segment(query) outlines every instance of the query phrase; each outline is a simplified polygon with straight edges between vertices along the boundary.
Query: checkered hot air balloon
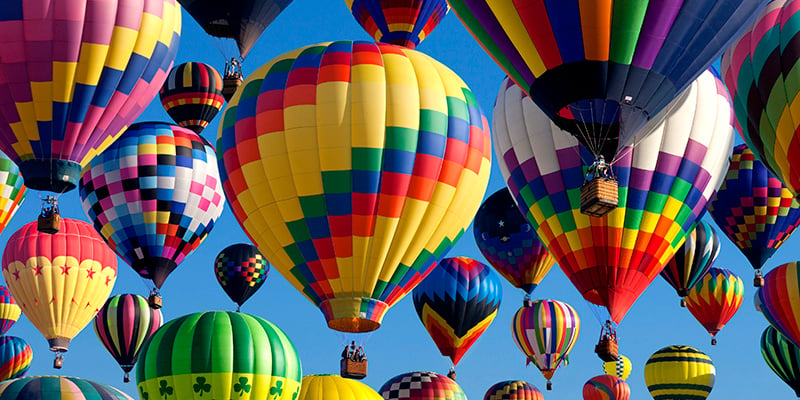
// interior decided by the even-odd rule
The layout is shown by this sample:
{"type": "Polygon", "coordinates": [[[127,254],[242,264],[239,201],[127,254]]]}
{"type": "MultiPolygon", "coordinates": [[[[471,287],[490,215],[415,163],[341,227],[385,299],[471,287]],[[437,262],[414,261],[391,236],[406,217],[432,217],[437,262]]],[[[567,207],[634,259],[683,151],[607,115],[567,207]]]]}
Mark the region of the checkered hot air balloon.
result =
{"type": "Polygon", "coordinates": [[[442,259],[429,275],[412,291],[414,305],[419,318],[443,356],[449,357],[455,366],[474,343],[490,325],[496,316],[502,299],[502,284],[498,275],[489,266],[467,257],[454,257],[442,259]]]}
{"type": "Polygon", "coordinates": [[[603,363],[602,367],[605,374],[610,375],[614,375],[624,380],[627,379],[632,371],[632,363],[630,359],[626,356],[619,354],[617,360],[613,361],[607,361],[603,363]]]}
{"type": "Polygon", "coordinates": [[[394,44],[413,49],[421,43],[442,20],[450,10],[447,0],[344,0],[355,19],[373,39],[379,42],[394,44]]]}
{"type": "Polygon", "coordinates": [[[89,164],[82,173],[80,183],[80,197],[86,215],[111,248],[141,276],[152,281],[156,288],[161,288],[166,278],[208,235],[222,211],[225,199],[220,180],[214,148],[202,137],[190,130],[163,122],[143,122],[132,125],[121,138],[89,164]]]}
{"type": "Polygon", "coordinates": [[[181,8],[175,0],[54,0],[44,1],[6,0],[0,8],[0,29],[4,42],[0,49],[0,135],[0,149],[17,163],[29,189],[64,192],[77,187],[80,169],[106,148],[137,118],[156,95],[173,63],[178,47],[181,23],[181,8]]]}
{"type": "Polygon", "coordinates": [[[270,267],[268,262],[255,246],[248,244],[235,244],[225,248],[217,255],[214,265],[214,271],[216,279],[225,292],[237,305],[237,311],[264,283],[268,275],[270,267]]]}
{"type": "Polygon", "coordinates": [[[544,400],[542,393],[533,385],[525,381],[502,381],[490,387],[485,394],[483,400],[544,400]]]}
{"type": "Polygon", "coordinates": [[[761,276],[761,269],[775,252],[790,236],[800,223],[800,205],[789,190],[763,164],[746,145],[738,145],[734,149],[726,177],[716,195],[709,204],[708,211],[718,226],[746,257],[756,272],[755,285],[759,286],[763,283],[761,276]]]}
{"type": "Polygon", "coordinates": [[[546,247],[570,280],[588,302],[607,308],[610,320],[619,323],[639,296],[673,256],[705,211],[707,203],[724,177],[733,143],[732,113],[727,91],[722,82],[708,70],[666,109],[662,123],[640,133],[633,146],[626,147],[612,167],[619,184],[619,207],[604,217],[591,217],[580,213],[581,188],[585,179],[584,165],[593,157],[574,137],[556,127],[545,114],[536,107],[520,88],[507,79],[500,88],[494,110],[493,127],[494,144],[501,171],[512,194],[546,247]]]}
{"type": "Polygon", "coordinates": [[[469,226],[486,190],[490,170],[491,146],[488,125],[472,92],[453,71],[426,55],[412,50],[382,43],[341,41],[304,47],[278,57],[252,73],[225,109],[217,144],[223,185],[235,217],[253,242],[277,270],[322,311],[331,329],[347,332],[367,332],[378,328],[387,310],[412,290],[431,270],[469,226]]]}
{"type": "Polygon", "coordinates": [[[688,234],[682,246],[675,252],[675,256],[668,262],[660,273],[661,277],[674,288],[681,299],[681,306],[686,306],[685,298],[698,281],[704,277],[715,262],[720,250],[720,241],[713,227],[704,221],[700,220],[694,229],[688,234]]]}
{"type": "Polygon", "coordinates": [[[225,101],[222,91],[223,87],[222,75],[209,65],[197,62],[188,62],[172,68],[159,93],[160,100],[165,110],[178,125],[190,129],[199,134],[215,117],[225,101]]]}
{"type": "Polygon", "coordinates": [[[712,337],[711,345],[716,344],[716,335],[736,313],[743,302],[744,290],[744,284],[740,278],[727,269],[712,267],[704,277],[694,285],[686,298],[687,308],[695,318],[709,333],[712,337]]]}
{"type": "Polygon", "coordinates": [[[385,382],[378,391],[382,396],[384,400],[467,400],[467,396],[456,382],[446,376],[431,372],[410,372],[393,377],[385,382]]]}

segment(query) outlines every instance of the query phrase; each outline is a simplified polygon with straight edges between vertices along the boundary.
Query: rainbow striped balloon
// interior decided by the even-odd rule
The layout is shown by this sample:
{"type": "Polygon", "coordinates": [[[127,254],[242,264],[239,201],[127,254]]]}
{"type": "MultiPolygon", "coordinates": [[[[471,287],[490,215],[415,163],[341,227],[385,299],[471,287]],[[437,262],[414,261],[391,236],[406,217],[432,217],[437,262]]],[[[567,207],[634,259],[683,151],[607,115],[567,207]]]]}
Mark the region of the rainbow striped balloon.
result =
{"type": "Polygon", "coordinates": [[[378,391],[382,396],[384,400],[467,400],[467,396],[456,382],[446,376],[431,372],[411,372],[399,375],[392,378],[385,382],[378,391]]]}
{"type": "Polygon", "coordinates": [[[14,325],[21,315],[21,308],[16,303],[7,286],[3,285],[0,285],[0,335],[4,335],[14,325]]]}
{"type": "Polygon", "coordinates": [[[512,336],[517,346],[537,367],[550,385],[550,381],[557,368],[561,365],[577,341],[580,330],[580,319],[575,309],[566,303],[554,300],[533,300],[530,305],[526,304],[515,313],[511,324],[512,336]]]}
{"type": "Polygon", "coordinates": [[[542,393],[533,385],[525,381],[502,381],[491,386],[484,395],[484,400],[544,400],[542,393]]]}
{"type": "MultiPolygon", "coordinates": [[[[714,338],[717,334],[737,312],[743,301],[744,291],[744,285],[743,280],[727,269],[712,267],[708,272],[690,291],[686,298],[687,308],[695,318],[710,334],[714,338]]],[[[713,339],[712,344],[717,343],[713,339]]]]}
{"type": "Polygon", "coordinates": [[[15,336],[0,336],[0,381],[17,378],[24,376],[30,367],[32,361],[33,355],[32,349],[28,343],[23,339],[15,336]]]}
{"type": "Polygon", "coordinates": [[[214,118],[221,108],[225,100],[222,93],[223,81],[219,72],[209,65],[197,62],[188,62],[172,68],[159,93],[160,100],[165,110],[178,125],[190,129],[199,134],[214,118]]]}
{"type": "Polygon", "coordinates": [[[800,346],[800,274],[798,270],[798,260],[777,266],[764,276],[764,285],[757,292],[757,302],[760,306],[760,310],[769,323],[794,344],[800,346]]]}
{"type": "Polygon", "coordinates": [[[224,111],[217,144],[224,189],[234,214],[254,244],[286,279],[322,310],[330,328],[348,333],[377,330],[387,310],[423,279],[467,229],[484,195],[490,171],[491,149],[489,126],[472,92],[453,71],[428,56],[403,47],[379,43],[345,41],[307,46],[278,57],[251,74],[224,111]]]}
{"type": "Polygon", "coordinates": [[[178,47],[181,25],[181,8],[175,0],[54,0],[44,1],[6,0],[0,8],[0,29],[4,42],[0,49],[0,135],[0,149],[18,164],[29,188],[63,193],[76,187],[81,168],[110,145],[144,110],[157,93],[173,63],[178,47]]]}
{"type": "Polygon", "coordinates": [[[708,397],[713,388],[716,373],[714,365],[710,357],[704,353],[692,347],[680,345],[673,345],[661,349],[651,355],[645,366],[645,382],[652,397],[656,400],[670,400],[683,399],[702,400],[708,397]]]}
{"type": "Polygon", "coordinates": [[[448,13],[450,8],[446,0],[344,0],[356,20],[375,41],[403,46],[412,49],[419,45],[441,21],[448,13]]]}
{"type": "Polygon", "coordinates": [[[630,387],[624,380],[614,375],[600,375],[589,379],[584,385],[582,392],[584,400],[628,400],[630,397],[630,387]]]}

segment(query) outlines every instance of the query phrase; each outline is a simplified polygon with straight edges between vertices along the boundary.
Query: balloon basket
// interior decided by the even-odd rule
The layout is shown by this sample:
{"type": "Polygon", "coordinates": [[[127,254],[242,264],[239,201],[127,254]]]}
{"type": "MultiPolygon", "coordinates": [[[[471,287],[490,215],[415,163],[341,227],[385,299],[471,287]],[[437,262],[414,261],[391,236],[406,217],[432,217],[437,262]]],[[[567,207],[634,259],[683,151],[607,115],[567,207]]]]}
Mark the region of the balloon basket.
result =
{"type": "Polygon", "coordinates": [[[758,275],[754,277],[753,286],[756,287],[762,287],[764,284],[764,280],[763,276],[759,275],[758,275]]]}
{"type": "Polygon", "coordinates": [[[60,216],[57,212],[48,216],[38,216],[37,227],[38,231],[49,234],[54,234],[58,232],[60,228],[60,216]]]}
{"type": "Polygon", "coordinates": [[[716,338],[712,338],[711,343],[711,345],[715,345],[717,344],[717,340],[716,338]]]}
{"type": "Polygon", "coordinates": [[[162,297],[158,294],[152,293],[148,298],[148,302],[150,307],[155,310],[162,308],[163,304],[163,302],[162,297]]]}
{"type": "Polygon", "coordinates": [[[447,377],[454,381],[456,380],[456,376],[457,376],[454,370],[452,369],[447,373],[447,377]]]}
{"type": "Polygon", "coordinates": [[[546,386],[546,390],[548,390],[548,391],[552,390],[552,382],[548,381],[547,380],[546,386]]]}
{"type": "Polygon", "coordinates": [[[586,183],[581,187],[581,195],[580,199],[581,207],[580,209],[583,214],[595,217],[600,217],[604,216],[618,207],[618,185],[615,179],[597,177],[586,183]]]}
{"type": "Polygon", "coordinates": [[[53,368],[56,369],[61,369],[63,365],[63,357],[61,354],[57,354],[54,360],[53,364],[53,368]]]}
{"type": "Polygon", "coordinates": [[[226,101],[230,101],[236,91],[241,85],[243,82],[242,76],[232,75],[229,76],[225,76],[223,80],[223,85],[222,94],[226,101]]]}
{"type": "Polygon", "coordinates": [[[618,345],[616,341],[611,338],[603,337],[600,341],[595,347],[595,352],[601,360],[608,362],[616,362],[618,359],[618,345]]]}
{"type": "Polygon", "coordinates": [[[687,303],[685,299],[681,299],[680,304],[680,305],[682,308],[686,308],[687,307],[687,303]]]}
{"type": "Polygon", "coordinates": [[[367,373],[367,360],[360,361],[356,361],[346,358],[341,360],[340,371],[340,375],[345,378],[358,379],[362,379],[366,377],[367,373]]]}

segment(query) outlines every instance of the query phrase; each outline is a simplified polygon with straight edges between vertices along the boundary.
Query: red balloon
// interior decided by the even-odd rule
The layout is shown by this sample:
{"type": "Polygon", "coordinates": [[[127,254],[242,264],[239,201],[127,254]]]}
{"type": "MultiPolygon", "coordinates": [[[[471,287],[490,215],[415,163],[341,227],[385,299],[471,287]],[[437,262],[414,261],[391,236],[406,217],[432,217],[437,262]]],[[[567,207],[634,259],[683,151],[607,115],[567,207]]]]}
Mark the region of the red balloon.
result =
{"type": "Polygon", "coordinates": [[[630,396],[630,387],[624,380],[612,375],[599,375],[590,379],[584,384],[583,391],[583,400],[629,400],[630,396]]]}

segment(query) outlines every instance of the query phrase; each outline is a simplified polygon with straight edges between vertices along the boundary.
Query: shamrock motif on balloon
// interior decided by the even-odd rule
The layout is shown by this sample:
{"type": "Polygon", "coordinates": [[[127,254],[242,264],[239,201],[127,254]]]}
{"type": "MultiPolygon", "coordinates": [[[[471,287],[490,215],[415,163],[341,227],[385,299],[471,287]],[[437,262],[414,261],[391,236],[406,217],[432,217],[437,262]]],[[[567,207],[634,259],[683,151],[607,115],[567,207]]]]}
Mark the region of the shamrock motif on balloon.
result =
{"type": "Polygon", "coordinates": [[[193,389],[195,393],[200,393],[198,394],[202,397],[203,393],[209,393],[211,389],[211,385],[210,384],[206,382],[206,378],[201,376],[196,378],[196,382],[193,386],[193,389]]]}
{"type": "Polygon", "coordinates": [[[245,392],[249,393],[250,391],[251,386],[248,382],[248,378],[244,377],[240,377],[239,382],[234,385],[234,391],[239,392],[240,397],[244,395],[245,392]]]}
{"type": "Polygon", "coordinates": [[[172,386],[168,386],[168,382],[166,380],[162,380],[158,383],[160,384],[159,391],[160,395],[164,397],[166,400],[168,396],[173,394],[174,390],[172,386]]]}
{"type": "Polygon", "coordinates": [[[144,390],[144,386],[140,386],[139,388],[141,400],[149,400],[149,393],[144,390]]]}
{"type": "Polygon", "coordinates": [[[283,392],[282,381],[277,381],[274,387],[270,388],[270,390],[269,394],[275,398],[276,399],[280,396],[281,396],[283,392]]]}

